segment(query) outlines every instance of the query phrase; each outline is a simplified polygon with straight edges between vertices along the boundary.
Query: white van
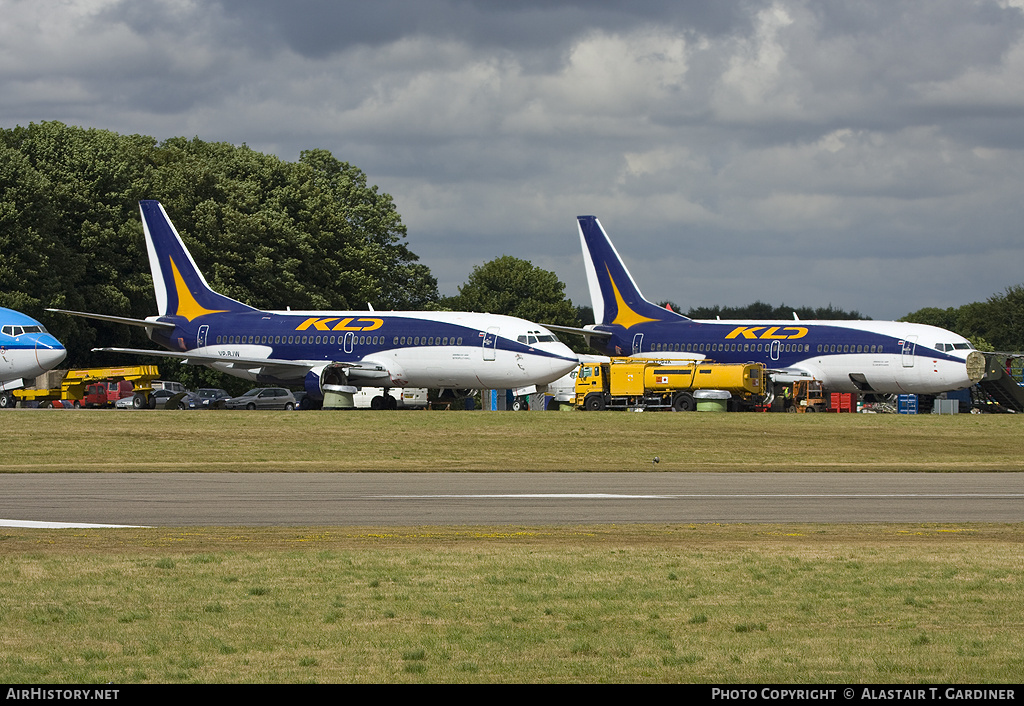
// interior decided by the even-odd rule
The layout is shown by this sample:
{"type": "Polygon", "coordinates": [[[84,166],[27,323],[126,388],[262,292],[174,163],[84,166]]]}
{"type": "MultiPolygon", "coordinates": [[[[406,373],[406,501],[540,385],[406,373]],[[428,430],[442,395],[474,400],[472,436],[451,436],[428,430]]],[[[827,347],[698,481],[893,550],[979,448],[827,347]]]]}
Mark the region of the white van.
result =
{"type": "Polygon", "coordinates": [[[183,384],[179,382],[164,381],[158,380],[153,380],[151,384],[153,390],[157,390],[162,389],[171,391],[175,393],[185,392],[186,390],[183,384]]]}
{"type": "MultiPolygon", "coordinates": [[[[399,409],[422,409],[428,407],[428,388],[391,388],[387,391],[399,409]]],[[[361,387],[353,395],[354,408],[374,408],[373,399],[383,394],[383,388],[361,387]]]]}

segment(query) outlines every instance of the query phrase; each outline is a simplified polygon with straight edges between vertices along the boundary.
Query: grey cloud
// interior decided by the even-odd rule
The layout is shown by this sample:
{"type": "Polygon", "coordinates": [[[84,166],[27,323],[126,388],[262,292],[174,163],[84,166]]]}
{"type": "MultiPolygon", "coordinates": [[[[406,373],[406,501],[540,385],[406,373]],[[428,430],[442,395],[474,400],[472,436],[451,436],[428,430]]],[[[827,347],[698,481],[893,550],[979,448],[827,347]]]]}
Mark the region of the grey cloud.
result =
{"type": "Polygon", "coordinates": [[[1024,255],[1019,237],[1024,65],[1024,16],[1017,1],[899,0],[828,3],[794,0],[706,2],[509,2],[459,0],[151,2],[96,0],[99,12],[18,0],[8,3],[0,35],[0,124],[50,119],[158,137],[182,135],[242,143],[294,160],[302,148],[322,147],[364,169],[372,181],[393,195],[409,229],[409,244],[452,294],[474,265],[505,253],[553,265],[577,303],[587,302],[573,216],[589,212],[602,218],[647,295],[689,304],[744,304],[756,299],[857,309],[876,317],[894,317],[924,305],[951,305],[984,298],[1021,279],[1014,266],[1024,255]],[[825,275],[808,280],[792,276],[796,268],[825,275]]]}

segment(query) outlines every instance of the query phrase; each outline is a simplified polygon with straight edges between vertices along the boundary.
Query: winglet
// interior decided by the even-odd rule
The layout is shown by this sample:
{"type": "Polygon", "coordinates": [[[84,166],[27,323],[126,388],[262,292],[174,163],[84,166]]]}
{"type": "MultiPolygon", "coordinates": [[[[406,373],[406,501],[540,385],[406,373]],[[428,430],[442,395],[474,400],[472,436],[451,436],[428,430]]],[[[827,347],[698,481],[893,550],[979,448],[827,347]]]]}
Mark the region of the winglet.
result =
{"type": "Polygon", "coordinates": [[[160,203],[153,200],[140,201],[140,208],[159,314],[163,316],[181,316],[190,321],[210,313],[253,311],[253,308],[217,293],[211,289],[189,253],[160,203]]]}
{"type": "Polygon", "coordinates": [[[578,226],[595,319],[599,324],[620,325],[627,329],[636,324],[648,322],[687,319],[669,309],[660,307],[645,299],[597,218],[593,216],[578,216],[578,226]]]}

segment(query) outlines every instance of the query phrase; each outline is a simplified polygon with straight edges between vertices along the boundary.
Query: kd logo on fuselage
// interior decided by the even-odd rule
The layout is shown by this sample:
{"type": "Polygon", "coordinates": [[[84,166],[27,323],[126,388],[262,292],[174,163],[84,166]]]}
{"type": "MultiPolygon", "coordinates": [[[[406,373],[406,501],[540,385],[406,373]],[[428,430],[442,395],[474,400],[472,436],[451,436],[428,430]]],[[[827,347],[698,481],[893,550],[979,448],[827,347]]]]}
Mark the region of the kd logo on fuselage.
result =
{"type": "Polygon", "coordinates": [[[328,318],[321,318],[313,317],[306,320],[294,330],[303,331],[311,329],[322,331],[371,331],[381,328],[384,323],[382,319],[374,318],[357,318],[351,317],[338,319],[338,317],[328,318]],[[335,321],[339,322],[332,326],[335,321]]]}
{"type": "Polygon", "coordinates": [[[749,339],[774,340],[795,339],[802,338],[808,334],[808,329],[804,327],[783,327],[775,326],[771,327],[759,326],[739,326],[725,336],[725,340],[738,338],[749,339]]]}

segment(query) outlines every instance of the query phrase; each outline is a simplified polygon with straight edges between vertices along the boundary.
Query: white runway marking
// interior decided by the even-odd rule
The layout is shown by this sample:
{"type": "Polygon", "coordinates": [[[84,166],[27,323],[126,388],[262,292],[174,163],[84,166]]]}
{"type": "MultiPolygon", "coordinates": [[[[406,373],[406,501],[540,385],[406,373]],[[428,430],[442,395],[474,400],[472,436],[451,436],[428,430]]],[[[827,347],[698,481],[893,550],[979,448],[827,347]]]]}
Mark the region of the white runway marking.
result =
{"type": "Polygon", "coordinates": [[[54,522],[0,519],[0,527],[25,528],[81,529],[96,528],[139,528],[144,526],[110,524],[54,522]]]}

